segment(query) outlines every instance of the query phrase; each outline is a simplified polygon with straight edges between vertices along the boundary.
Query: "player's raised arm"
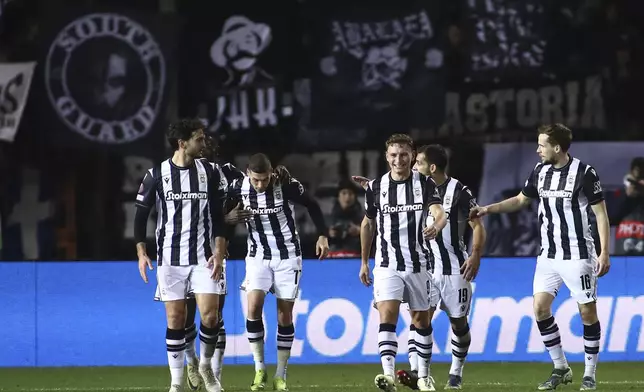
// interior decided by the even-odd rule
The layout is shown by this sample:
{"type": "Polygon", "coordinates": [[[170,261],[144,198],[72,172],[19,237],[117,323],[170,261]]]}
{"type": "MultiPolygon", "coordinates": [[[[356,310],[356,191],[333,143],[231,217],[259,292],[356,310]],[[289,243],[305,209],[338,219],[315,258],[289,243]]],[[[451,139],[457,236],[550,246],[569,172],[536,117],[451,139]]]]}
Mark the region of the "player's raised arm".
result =
{"type": "Polygon", "coordinates": [[[146,243],[147,234],[146,236],[147,223],[151,210],[154,206],[156,201],[157,187],[158,180],[155,175],[155,169],[150,169],[146,174],[142,182],[137,195],[135,204],[136,210],[134,221],[134,236],[136,244],[136,248],[140,274],[144,282],[148,283],[146,270],[146,266],[151,270],[153,269],[151,261],[147,254],[146,243]]]}
{"type": "Polygon", "coordinates": [[[370,184],[367,183],[365,197],[365,216],[362,221],[360,232],[361,254],[361,268],[359,273],[359,277],[362,283],[367,287],[372,284],[372,280],[370,274],[369,260],[374,236],[376,229],[376,224],[375,220],[377,213],[377,206],[376,208],[374,193],[370,184]]]}
{"type": "Polygon", "coordinates": [[[486,206],[476,206],[470,210],[469,219],[479,218],[489,214],[510,213],[515,212],[530,205],[532,199],[538,198],[537,183],[537,178],[536,173],[538,173],[542,165],[541,164],[537,164],[526,181],[522,190],[518,195],[496,203],[486,206]]]}
{"type": "Polygon", "coordinates": [[[318,255],[320,260],[324,259],[327,255],[329,250],[328,239],[327,237],[328,231],[319,203],[307,192],[302,184],[296,179],[291,177],[290,182],[283,186],[285,197],[289,200],[301,205],[307,208],[309,214],[316,228],[318,235],[318,239],[316,245],[316,255],[318,255]]]}

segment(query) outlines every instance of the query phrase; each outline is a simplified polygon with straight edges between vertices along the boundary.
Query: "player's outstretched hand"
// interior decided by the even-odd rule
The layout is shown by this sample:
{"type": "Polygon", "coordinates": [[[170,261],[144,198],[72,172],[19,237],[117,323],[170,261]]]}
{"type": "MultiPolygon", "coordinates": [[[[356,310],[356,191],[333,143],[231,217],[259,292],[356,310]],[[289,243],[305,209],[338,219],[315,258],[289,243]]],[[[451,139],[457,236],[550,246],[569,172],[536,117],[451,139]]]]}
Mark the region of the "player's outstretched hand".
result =
{"type": "Polygon", "coordinates": [[[224,216],[224,220],[226,224],[235,225],[233,224],[243,223],[248,221],[252,215],[251,211],[243,209],[240,201],[233,209],[224,216]]]}
{"type": "Polygon", "coordinates": [[[478,273],[480,266],[480,256],[472,255],[463,264],[460,269],[461,274],[465,280],[469,282],[473,281],[476,277],[478,273]]]}
{"type": "Polygon", "coordinates": [[[433,239],[437,236],[438,232],[435,226],[434,225],[430,225],[423,228],[423,237],[428,240],[432,240],[433,239]]]}
{"type": "Polygon", "coordinates": [[[285,184],[289,183],[291,179],[291,175],[287,168],[283,165],[279,165],[274,168],[273,174],[275,177],[277,184],[285,184]]]}
{"type": "Polygon", "coordinates": [[[318,240],[316,244],[316,254],[319,258],[319,260],[323,260],[327,256],[329,251],[328,238],[325,236],[319,236],[318,240]]]}
{"type": "Polygon", "coordinates": [[[470,208],[469,217],[470,220],[482,217],[488,214],[488,210],[487,207],[476,206],[471,209],[470,208]]]}
{"type": "Polygon", "coordinates": [[[372,282],[372,280],[370,276],[370,269],[368,265],[363,264],[361,267],[359,275],[360,281],[367,287],[371,286],[372,282]]]}
{"type": "Polygon", "coordinates": [[[596,268],[596,272],[598,277],[602,277],[603,276],[609,272],[611,263],[607,254],[602,253],[598,258],[598,262],[595,268],[596,268]]]}
{"type": "Polygon", "coordinates": [[[351,176],[351,179],[355,182],[359,184],[362,188],[366,190],[370,179],[360,176],[351,176]]]}
{"type": "Polygon", "coordinates": [[[148,270],[153,270],[152,262],[151,262],[150,258],[146,255],[140,255],[138,259],[138,264],[140,275],[145,283],[148,283],[148,279],[146,270],[146,266],[150,269],[148,270]]]}

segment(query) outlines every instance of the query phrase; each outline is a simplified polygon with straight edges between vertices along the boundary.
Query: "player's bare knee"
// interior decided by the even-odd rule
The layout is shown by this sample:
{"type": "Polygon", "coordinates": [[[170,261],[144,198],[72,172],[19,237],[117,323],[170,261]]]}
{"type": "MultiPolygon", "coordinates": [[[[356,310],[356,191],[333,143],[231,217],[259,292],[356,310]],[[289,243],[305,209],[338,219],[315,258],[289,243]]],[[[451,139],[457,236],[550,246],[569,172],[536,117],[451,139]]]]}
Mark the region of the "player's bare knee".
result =
{"type": "Polygon", "coordinates": [[[167,320],[168,328],[173,329],[182,329],[185,327],[186,313],[185,304],[184,306],[183,301],[172,301],[166,303],[166,316],[167,320]]]}
{"type": "Polygon", "coordinates": [[[588,302],[590,303],[578,304],[580,314],[583,324],[588,325],[592,325],[598,321],[598,317],[597,313],[596,302],[588,302]]]}
{"type": "Polygon", "coordinates": [[[550,317],[552,313],[550,307],[542,306],[544,305],[535,303],[534,306],[534,311],[535,319],[538,321],[544,320],[550,317]]]}
{"type": "Polygon", "coordinates": [[[466,328],[468,324],[467,317],[462,317],[458,318],[450,318],[450,323],[453,331],[458,331],[462,330],[466,328]]]}
{"type": "Polygon", "coordinates": [[[208,308],[201,312],[200,316],[201,318],[201,323],[207,327],[212,328],[219,324],[219,313],[218,306],[208,308]]]}
{"type": "Polygon", "coordinates": [[[399,313],[400,301],[380,301],[377,305],[381,323],[392,324],[397,324],[398,317],[399,313]]]}
{"type": "Polygon", "coordinates": [[[263,310],[264,303],[265,293],[259,290],[251,290],[247,295],[248,306],[247,315],[248,319],[253,320],[257,320],[261,319],[263,310]]]}
{"type": "Polygon", "coordinates": [[[277,315],[278,325],[285,326],[291,325],[293,320],[293,313],[294,301],[289,301],[279,299],[277,301],[277,315]]]}
{"type": "Polygon", "coordinates": [[[208,296],[200,297],[197,300],[198,305],[200,314],[201,322],[205,327],[214,328],[219,322],[219,307],[218,296],[212,296],[208,296]]]}
{"type": "Polygon", "coordinates": [[[414,326],[418,329],[425,329],[429,327],[430,325],[430,320],[429,311],[412,311],[411,314],[411,320],[414,326]]]}
{"type": "Polygon", "coordinates": [[[533,308],[535,317],[537,321],[548,319],[552,314],[551,308],[554,297],[547,293],[536,293],[533,298],[533,308]]]}

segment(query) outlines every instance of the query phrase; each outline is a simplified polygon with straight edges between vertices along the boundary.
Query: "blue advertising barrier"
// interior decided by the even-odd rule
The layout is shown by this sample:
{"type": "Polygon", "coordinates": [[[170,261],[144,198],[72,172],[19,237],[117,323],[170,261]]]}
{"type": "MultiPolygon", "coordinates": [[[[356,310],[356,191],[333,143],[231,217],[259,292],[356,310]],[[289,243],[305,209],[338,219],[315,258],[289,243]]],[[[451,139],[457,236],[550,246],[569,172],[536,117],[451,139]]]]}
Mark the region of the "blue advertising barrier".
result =
{"type": "MultiPolygon", "coordinates": [[[[156,283],[153,272],[150,284],[141,282],[136,262],[1,262],[0,267],[0,334],[3,342],[0,349],[0,366],[45,366],[162,365],[166,363],[164,310],[162,304],[152,301],[156,283]]],[[[378,314],[371,306],[372,292],[358,281],[359,260],[305,261],[300,298],[295,307],[296,338],[293,346],[291,363],[351,363],[380,362],[377,350],[378,314]]],[[[535,261],[530,258],[492,258],[483,260],[480,273],[476,280],[470,321],[472,338],[468,361],[550,361],[532,317],[532,279],[535,261]]],[[[599,280],[598,309],[602,327],[601,361],[644,361],[644,258],[613,257],[611,273],[599,280]]],[[[245,333],[245,295],[237,289],[244,276],[244,262],[229,261],[227,269],[229,288],[224,314],[228,337],[225,363],[250,364],[252,359],[245,333]]],[[[582,327],[575,301],[570,298],[567,289],[562,288],[555,302],[553,311],[561,331],[564,348],[570,361],[583,361],[582,327]]],[[[438,312],[433,322],[435,339],[433,361],[444,362],[451,358],[449,321],[443,312],[438,312]]],[[[274,298],[269,296],[265,313],[267,363],[275,362],[276,307],[274,298]]],[[[406,362],[408,314],[403,308],[398,326],[399,342],[399,360],[406,362]]]]}

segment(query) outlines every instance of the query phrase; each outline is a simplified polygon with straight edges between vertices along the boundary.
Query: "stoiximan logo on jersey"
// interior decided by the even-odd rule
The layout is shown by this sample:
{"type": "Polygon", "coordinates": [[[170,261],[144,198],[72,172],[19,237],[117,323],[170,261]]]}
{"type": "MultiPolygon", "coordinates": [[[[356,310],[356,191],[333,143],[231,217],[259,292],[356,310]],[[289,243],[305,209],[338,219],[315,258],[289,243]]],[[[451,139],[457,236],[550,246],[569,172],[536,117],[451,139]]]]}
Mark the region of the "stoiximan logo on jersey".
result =
{"type": "Polygon", "coordinates": [[[391,206],[387,204],[383,206],[382,211],[385,214],[408,212],[419,211],[423,209],[423,205],[421,204],[415,204],[401,205],[391,206]]]}
{"type": "Polygon", "coordinates": [[[283,206],[276,206],[278,207],[258,208],[255,209],[251,208],[250,210],[253,214],[258,215],[264,215],[275,214],[279,213],[283,211],[283,206]]]}
{"type": "Polygon", "coordinates": [[[165,62],[160,46],[149,31],[142,25],[126,16],[112,13],[94,13],[76,19],[61,30],[50,47],[45,66],[45,83],[50,101],[58,115],[69,128],[86,138],[96,142],[111,144],[119,144],[132,142],[148,134],[158,114],[162,100],[166,75],[165,62]]]}
{"type": "Polygon", "coordinates": [[[208,192],[178,192],[168,191],[166,194],[166,200],[169,201],[195,200],[204,200],[208,198],[208,192]]]}
{"type": "Polygon", "coordinates": [[[564,190],[551,190],[539,189],[539,196],[542,198],[571,198],[573,193],[572,191],[564,190]]]}

